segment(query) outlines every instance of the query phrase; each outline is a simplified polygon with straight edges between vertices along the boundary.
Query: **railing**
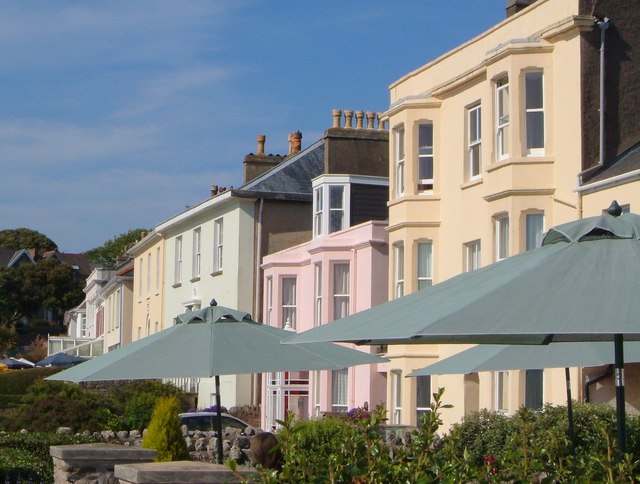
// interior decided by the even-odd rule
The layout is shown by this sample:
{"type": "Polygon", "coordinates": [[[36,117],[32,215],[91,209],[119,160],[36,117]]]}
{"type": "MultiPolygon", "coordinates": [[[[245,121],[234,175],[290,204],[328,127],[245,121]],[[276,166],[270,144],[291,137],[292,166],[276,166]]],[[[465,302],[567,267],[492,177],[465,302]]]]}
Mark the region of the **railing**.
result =
{"type": "Polygon", "coordinates": [[[186,393],[198,393],[199,382],[199,378],[182,377],[184,378],[170,378],[162,379],[163,383],[168,383],[173,385],[180,389],[186,393]]]}
{"type": "Polygon", "coordinates": [[[48,353],[49,355],[61,352],[76,356],[91,357],[99,356],[103,354],[103,339],[74,338],[70,337],[49,336],[48,337],[48,353]]]}

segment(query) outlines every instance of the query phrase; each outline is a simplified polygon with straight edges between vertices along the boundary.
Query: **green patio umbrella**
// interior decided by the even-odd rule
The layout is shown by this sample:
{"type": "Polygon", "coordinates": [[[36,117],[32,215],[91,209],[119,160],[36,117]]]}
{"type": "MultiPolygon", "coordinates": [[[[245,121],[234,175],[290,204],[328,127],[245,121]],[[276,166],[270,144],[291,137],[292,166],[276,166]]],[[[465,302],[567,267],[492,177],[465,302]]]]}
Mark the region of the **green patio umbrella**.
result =
{"type": "MultiPolygon", "coordinates": [[[[200,310],[179,315],[174,326],[51,376],[46,379],[75,382],[193,377],[215,377],[217,406],[220,410],[219,375],[225,375],[283,371],[330,370],[388,361],[383,358],[339,345],[325,342],[295,345],[281,345],[282,339],[291,335],[291,332],[252,321],[250,314],[219,306],[211,306],[200,310]]],[[[218,438],[218,460],[222,463],[222,439],[218,438]]],[[[223,435],[219,428],[218,435],[223,435]]]]}
{"type": "MultiPolygon", "coordinates": [[[[599,366],[613,364],[615,358],[613,345],[608,342],[570,342],[566,343],[552,343],[548,345],[504,345],[484,344],[478,345],[414,371],[407,376],[421,376],[445,374],[466,374],[485,371],[492,371],[599,366]]],[[[640,362],[640,342],[624,342],[625,360],[628,362],[640,362]]]]}
{"type": "Polygon", "coordinates": [[[618,417],[618,444],[621,451],[626,449],[624,429],[623,339],[640,340],[640,215],[621,213],[620,207],[614,203],[605,214],[561,225],[549,230],[540,247],[495,263],[479,270],[459,275],[434,286],[305,332],[293,338],[289,342],[339,341],[360,344],[455,343],[531,344],[577,341],[613,341],[616,349],[616,405],[618,417]]]}

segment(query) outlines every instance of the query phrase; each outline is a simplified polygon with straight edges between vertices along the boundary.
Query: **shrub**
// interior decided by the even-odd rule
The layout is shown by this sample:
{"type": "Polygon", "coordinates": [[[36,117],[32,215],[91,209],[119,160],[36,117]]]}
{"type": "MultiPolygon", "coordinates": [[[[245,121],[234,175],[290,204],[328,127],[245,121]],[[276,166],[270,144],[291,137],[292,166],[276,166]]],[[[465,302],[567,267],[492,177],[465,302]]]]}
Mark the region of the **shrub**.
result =
{"type": "Polygon", "coordinates": [[[143,439],[143,447],[157,450],[157,462],[189,459],[189,453],[182,432],[179,418],[180,408],[176,397],[163,397],[157,403],[154,409],[150,424],[143,439]]]}
{"type": "Polygon", "coordinates": [[[124,424],[129,430],[136,429],[141,430],[145,428],[149,425],[156,402],[161,398],[151,393],[144,392],[133,396],[125,405],[123,419],[124,424]]]}
{"type": "Polygon", "coordinates": [[[19,475],[23,482],[53,482],[53,462],[49,453],[50,445],[64,445],[96,442],[91,436],[77,436],[41,433],[20,434],[16,433],[8,433],[0,435],[0,476],[1,482],[21,482],[17,479],[19,475]]]}

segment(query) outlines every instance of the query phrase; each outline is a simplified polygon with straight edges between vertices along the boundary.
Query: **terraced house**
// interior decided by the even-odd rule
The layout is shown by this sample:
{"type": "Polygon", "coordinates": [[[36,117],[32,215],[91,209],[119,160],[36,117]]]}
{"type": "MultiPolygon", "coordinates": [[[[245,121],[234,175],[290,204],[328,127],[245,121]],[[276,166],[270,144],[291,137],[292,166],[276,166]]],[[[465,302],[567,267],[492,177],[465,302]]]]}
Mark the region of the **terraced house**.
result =
{"type": "MultiPolygon", "coordinates": [[[[625,209],[640,210],[640,188],[637,182],[640,165],[640,128],[637,55],[640,44],[640,6],[637,2],[570,0],[509,0],[505,20],[462,45],[400,78],[390,86],[390,106],[386,114],[390,129],[389,272],[389,298],[396,298],[539,245],[543,233],[551,226],[601,212],[615,198],[625,209]]],[[[390,347],[387,398],[392,423],[413,424],[428,405],[431,388],[446,386],[445,399],[455,405],[444,413],[445,425],[457,421],[465,414],[482,407],[510,413],[522,405],[539,406],[543,402],[564,403],[564,376],[560,370],[516,371],[433,377],[404,378],[412,371],[467,347],[452,345],[390,347]]],[[[591,391],[592,400],[606,401],[612,396],[603,379],[591,391]]],[[[579,382],[592,370],[573,369],[573,382],[579,382]]],[[[574,395],[582,396],[581,384],[574,383],[574,395]]]]}

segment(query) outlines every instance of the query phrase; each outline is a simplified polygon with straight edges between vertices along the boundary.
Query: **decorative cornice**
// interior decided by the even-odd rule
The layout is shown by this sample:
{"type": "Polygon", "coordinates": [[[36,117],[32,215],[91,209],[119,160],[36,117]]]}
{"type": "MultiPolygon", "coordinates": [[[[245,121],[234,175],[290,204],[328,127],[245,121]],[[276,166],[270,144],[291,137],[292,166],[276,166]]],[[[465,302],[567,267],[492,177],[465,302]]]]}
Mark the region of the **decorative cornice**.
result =
{"type": "Polygon", "coordinates": [[[390,226],[386,228],[387,232],[391,232],[402,229],[409,228],[439,228],[442,222],[438,221],[420,222],[410,221],[406,221],[390,226]]]}
{"type": "Polygon", "coordinates": [[[555,192],[555,188],[548,188],[544,189],[510,189],[499,192],[492,194],[483,197],[485,201],[490,202],[509,197],[536,196],[552,196],[555,192]]]}

